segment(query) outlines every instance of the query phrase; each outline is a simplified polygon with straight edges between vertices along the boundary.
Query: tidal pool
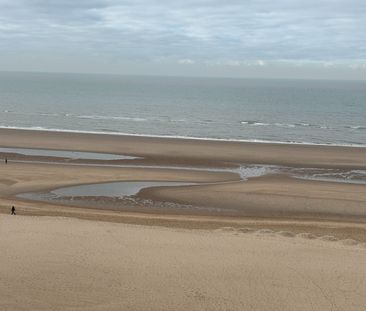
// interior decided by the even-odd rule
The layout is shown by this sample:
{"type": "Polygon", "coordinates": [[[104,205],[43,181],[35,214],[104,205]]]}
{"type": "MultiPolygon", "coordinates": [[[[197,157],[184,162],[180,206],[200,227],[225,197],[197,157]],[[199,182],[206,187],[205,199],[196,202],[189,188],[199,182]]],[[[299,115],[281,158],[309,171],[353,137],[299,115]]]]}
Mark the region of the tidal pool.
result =
{"type": "Polygon", "coordinates": [[[151,181],[139,181],[135,182],[126,181],[122,182],[113,182],[83,185],[64,187],[60,188],[44,193],[30,193],[20,194],[16,197],[33,200],[39,200],[43,201],[46,200],[59,199],[65,197],[98,197],[123,198],[121,197],[136,195],[141,189],[154,187],[169,186],[174,186],[197,185],[197,183],[163,181],[159,182],[151,181]]]}
{"type": "Polygon", "coordinates": [[[139,157],[128,156],[116,154],[104,153],[89,152],[77,151],[51,150],[47,149],[39,149],[17,148],[6,148],[0,147],[0,153],[14,153],[29,156],[34,156],[55,157],[71,159],[76,160],[74,159],[91,160],[119,160],[136,159],[139,157]]]}

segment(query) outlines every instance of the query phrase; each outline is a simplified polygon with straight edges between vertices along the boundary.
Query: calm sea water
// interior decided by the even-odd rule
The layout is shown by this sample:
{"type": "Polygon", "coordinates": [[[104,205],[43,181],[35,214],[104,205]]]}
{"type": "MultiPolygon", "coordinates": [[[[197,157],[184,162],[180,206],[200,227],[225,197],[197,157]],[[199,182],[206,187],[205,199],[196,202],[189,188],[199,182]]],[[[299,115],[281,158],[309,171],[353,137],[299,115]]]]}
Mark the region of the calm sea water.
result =
{"type": "Polygon", "coordinates": [[[148,77],[58,74],[10,73],[0,73],[0,127],[33,128],[116,133],[242,140],[328,144],[366,145],[366,82],[336,81],[270,80],[148,77]]]}

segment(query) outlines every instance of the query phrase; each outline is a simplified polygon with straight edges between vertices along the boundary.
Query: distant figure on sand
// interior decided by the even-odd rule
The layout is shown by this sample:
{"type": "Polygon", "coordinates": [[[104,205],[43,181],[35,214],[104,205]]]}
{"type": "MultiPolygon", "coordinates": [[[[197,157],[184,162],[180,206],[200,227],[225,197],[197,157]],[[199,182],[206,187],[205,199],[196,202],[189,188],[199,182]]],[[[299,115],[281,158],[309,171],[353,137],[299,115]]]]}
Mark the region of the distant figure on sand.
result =
{"type": "Polygon", "coordinates": [[[8,161],[6,157],[5,159],[5,163],[6,165],[8,161]]]}
{"type": "Polygon", "coordinates": [[[12,205],[11,211],[11,215],[16,215],[15,207],[13,206],[12,205]]]}

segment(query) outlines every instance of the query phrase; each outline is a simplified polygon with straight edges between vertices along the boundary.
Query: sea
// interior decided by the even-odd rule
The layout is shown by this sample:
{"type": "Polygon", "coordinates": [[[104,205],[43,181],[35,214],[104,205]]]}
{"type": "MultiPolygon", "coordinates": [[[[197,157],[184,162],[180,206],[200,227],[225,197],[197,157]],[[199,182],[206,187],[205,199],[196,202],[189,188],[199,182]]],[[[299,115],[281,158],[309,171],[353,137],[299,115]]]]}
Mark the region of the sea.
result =
{"type": "Polygon", "coordinates": [[[76,74],[0,72],[0,128],[11,128],[119,134],[243,141],[308,144],[366,146],[366,81],[285,80],[260,79],[208,78],[138,76],[76,74]]]}

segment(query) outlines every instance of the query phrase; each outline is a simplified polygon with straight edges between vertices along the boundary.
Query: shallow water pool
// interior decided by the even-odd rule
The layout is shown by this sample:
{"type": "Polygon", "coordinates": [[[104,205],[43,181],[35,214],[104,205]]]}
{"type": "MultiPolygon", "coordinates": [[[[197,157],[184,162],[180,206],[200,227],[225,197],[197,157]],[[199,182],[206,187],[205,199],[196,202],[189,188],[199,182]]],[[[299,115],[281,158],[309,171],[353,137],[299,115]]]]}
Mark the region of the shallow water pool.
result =
{"type": "Polygon", "coordinates": [[[51,150],[47,149],[39,149],[17,148],[6,148],[0,147],[0,153],[14,153],[29,156],[34,156],[55,157],[71,159],[76,160],[74,159],[93,160],[120,160],[133,159],[137,159],[138,157],[129,156],[116,154],[104,153],[89,152],[77,151],[51,150]]]}

